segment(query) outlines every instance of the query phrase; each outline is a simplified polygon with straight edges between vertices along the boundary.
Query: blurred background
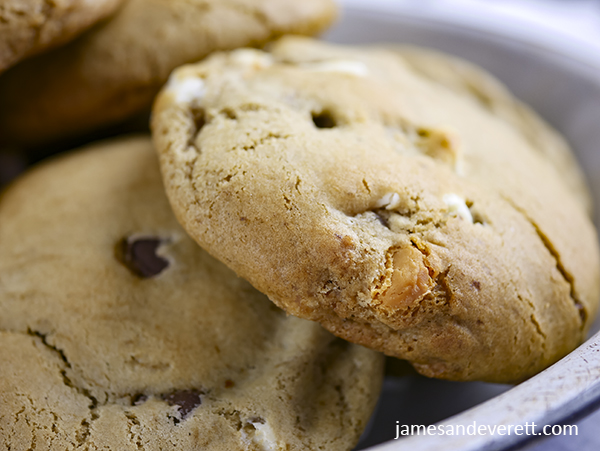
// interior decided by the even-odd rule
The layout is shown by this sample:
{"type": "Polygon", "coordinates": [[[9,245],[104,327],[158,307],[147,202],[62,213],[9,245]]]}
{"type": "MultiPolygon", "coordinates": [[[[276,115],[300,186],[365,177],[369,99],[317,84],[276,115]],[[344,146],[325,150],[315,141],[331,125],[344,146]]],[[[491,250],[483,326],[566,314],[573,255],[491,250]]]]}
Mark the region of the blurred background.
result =
{"type": "Polygon", "coordinates": [[[479,28],[484,27],[490,31],[510,29],[515,37],[533,41],[539,41],[575,56],[594,57],[600,66],[600,1],[594,0],[339,0],[343,6],[396,9],[400,12],[425,13],[433,17],[447,18],[479,28]]]}

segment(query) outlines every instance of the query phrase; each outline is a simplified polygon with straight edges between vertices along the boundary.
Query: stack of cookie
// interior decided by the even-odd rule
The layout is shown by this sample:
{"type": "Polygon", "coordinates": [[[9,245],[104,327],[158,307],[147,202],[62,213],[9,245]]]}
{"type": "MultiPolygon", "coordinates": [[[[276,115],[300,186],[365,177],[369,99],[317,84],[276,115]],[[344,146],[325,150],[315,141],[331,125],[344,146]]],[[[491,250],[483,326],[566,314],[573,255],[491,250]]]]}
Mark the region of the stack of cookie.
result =
{"type": "Polygon", "coordinates": [[[55,148],[128,129],[153,106],[150,135],[116,137],[55,158],[32,169],[5,189],[0,200],[0,440],[3,449],[63,449],[350,450],[355,446],[376,403],[382,381],[384,355],[405,359],[426,376],[465,381],[517,382],[536,374],[582,342],[598,307],[600,261],[587,188],[564,140],[488,75],[466,63],[436,53],[408,48],[342,48],[299,36],[274,39],[285,33],[316,34],[330,24],[336,9],[329,1],[241,0],[145,0],[82,2],[65,0],[54,5],[0,0],[0,61],[5,67],[48,46],[70,43],[20,63],[0,76],[0,139],[7,155],[20,155],[15,149],[55,148]],[[74,40],[75,35],[98,20],[102,20],[74,40]]]}

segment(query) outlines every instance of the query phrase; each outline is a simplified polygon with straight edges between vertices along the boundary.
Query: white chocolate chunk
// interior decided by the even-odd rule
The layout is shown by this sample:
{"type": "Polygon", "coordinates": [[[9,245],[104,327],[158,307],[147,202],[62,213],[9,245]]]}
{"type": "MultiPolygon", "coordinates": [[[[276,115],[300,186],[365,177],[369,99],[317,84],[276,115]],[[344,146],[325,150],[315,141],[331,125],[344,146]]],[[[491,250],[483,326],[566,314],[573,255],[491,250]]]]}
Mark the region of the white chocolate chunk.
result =
{"type": "Polygon", "coordinates": [[[455,194],[447,194],[442,197],[444,202],[448,207],[448,212],[452,215],[473,223],[473,218],[469,208],[466,204],[465,200],[459,196],[455,194]]]}
{"type": "Polygon", "coordinates": [[[392,210],[396,208],[400,205],[400,197],[398,193],[387,193],[380,199],[375,204],[376,208],[384,208],[384,207],[388,210],[392,210]]]}
{"type": "Polygon", "coordinates": [[[243,440],[248,444],[253,445],[252,448],[259,451],[277,451],[283,448],[278,445],[278,442],[272,429],[266,422],[254,421],[250,421],[249,424],[255,429],[250,433],[246,432],[243,428],[242,433],[243,440]]]}
{"type": "Polygon", "coordinates": [[[370,71],[366,64],[360,61],[354,60],[332,60],[328,61],[309,63],[305,63],[300,66],[309,71],[316,72],[335,72],[348,74],[360,77],[366,77],[370,71]]]}
{"type": "Polygon", "coordinates": [[[252,423],[256,429],[254,436],[253,441],[262,451],[275,451],[279,449],[275,436],[271,427],[266,423],[252,423]]]}
{"type": "Polygon", "coordinates": [[[174,96],[176,103],[188,103],[199,102],[203,99],[205,92],[205,84],[202,78],[195,76],[183,76],[176,72],[170,77],[166,87],[168,92],[171,92],[174,96]]]}
{"type": "Polygon", "coordinates": [[[265,52],[259,50],[251,49],[240,49],[232,52],[231,56],[234,62],[244,65],[253,67],[257,69],[265,69],[273,64],[273,59],[271,55],[265,52]]]}

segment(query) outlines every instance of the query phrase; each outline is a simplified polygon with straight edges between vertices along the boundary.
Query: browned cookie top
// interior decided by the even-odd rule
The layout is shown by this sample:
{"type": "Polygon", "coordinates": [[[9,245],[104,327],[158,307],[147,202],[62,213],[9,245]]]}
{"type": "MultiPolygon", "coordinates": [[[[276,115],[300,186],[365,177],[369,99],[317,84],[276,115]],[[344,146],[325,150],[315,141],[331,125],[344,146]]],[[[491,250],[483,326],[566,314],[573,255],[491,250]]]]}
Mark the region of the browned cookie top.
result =
{"type": "Polygon", "coordinates": [[[122,9],[110,20],[65,47],[27,62],[0,77],[0,140],[21,144],[35,144],[79,134],[122,120],[149,107],[153,98],[174,68],[182,64],[199,60],[215,50],[226,50],[249,45],[260,45],[284,33],[316,34],[328,26],[336,15],[334,0],[128,0],[122,9]]]}
{"type": "Polygon", "coordinates": [[[199,247],[180,227],[168,206],[150,139],[146,137],[105,143],[34,169],[4,192],[0,206],[0,449],[83,450],[95,449],[138,450],[349,450],[355,445],[375,405],[382,377],[383,355],[336,338],[316,323],[291,317],[199,247]]]}
{"type": "Polygon", "coordinates": [[[160,95],[154,108],[153,133],[168,194],[178,219],[195,240],[291,314],[315,320],[339,336],[411,361],[425,375],[462,380],[516,381],[533,374],[573,349],[584,337],[598,306],[598,252],[595,232],[580,201],[565,182],[556,165],[533,147],[524,133],[474,98],[422,74],[411,64],[384,50],[341,48],[301,38],[287,38],[274,45],[270,53],[248,50],[215,55],[203,63],[177,69],[160,95]]]}

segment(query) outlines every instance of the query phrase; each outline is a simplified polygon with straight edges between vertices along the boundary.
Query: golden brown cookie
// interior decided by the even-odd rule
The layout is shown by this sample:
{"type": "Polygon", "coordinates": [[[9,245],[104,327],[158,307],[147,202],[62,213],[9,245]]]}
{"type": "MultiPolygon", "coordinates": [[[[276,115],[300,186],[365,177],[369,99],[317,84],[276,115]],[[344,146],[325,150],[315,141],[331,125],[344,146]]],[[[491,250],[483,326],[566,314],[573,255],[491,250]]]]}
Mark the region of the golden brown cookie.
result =
{"type": "Polygon", "coordinates": [[[269,53],[247,50],[216,54],[203,63],[177,69],[158,98],[153,113],[153,134],[169,199],[180,222],[195,240],[291,314],[317,321],[339,336],[410,361],[424,375],[458,380],[517,381],[534,374],[569,352],[582,341],[598,307],[599,261],[596,234],[583,207],[552,163],[533,147],[523,133],[474,98],[424,76],[396,55],[383,50],[338,47],[300,38],[280,40],[269,53]]]}
{"type": "Polygon", "coordinates": [[[0,0],[0,73],[21,60],[25,58],[69,41],[98,21],[109,16],[124,0],[60,0],[56,1],[34,0],[0,0]]]}
{"type": "Polygon", "coordinates": [[[316,323],[291,317],[196,245],[179,226],[168,206],[151,142],[147,137],[103,143],[36,168],[11,186],[0,200],[0,434],[0,449],[79,450],[89,449],[132,450],[349,450],[356,444],[376,402],[383,371],[383,355],[336,338],[316,323]]]}
{"type": "Polygon", "coordinates": [[[592,216],[592,199],[585,179],[572,152],[564,138],[537,115],[531,108],[514,97],[507,88],[490,74],[472,63],[434,50],[409,46],[391,46],[390,49],[400,53],[403,62],[421,75],[447,87],[462,95],[471,97],[483,107],[505,121],[512,127],[521,132],[533,148],[539,152],[554,165],[569,187],[592,216]]]}
{"type": "Polygon", "coordinates": [[[182,64],[199,60],[213,51],[252,45],[260,45],[284,33],[314,34],[320,32],[330,24],[335,14],[334,0],[128,0],[122,9],[109,21],[82,36],[70,45],[25,63],[0,77],[0,140],[26,145],[36,144],[84,133],[123,120],[150,106],[153,98],[174,68],[182,64]]]}

